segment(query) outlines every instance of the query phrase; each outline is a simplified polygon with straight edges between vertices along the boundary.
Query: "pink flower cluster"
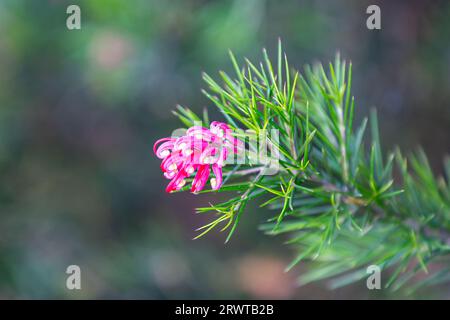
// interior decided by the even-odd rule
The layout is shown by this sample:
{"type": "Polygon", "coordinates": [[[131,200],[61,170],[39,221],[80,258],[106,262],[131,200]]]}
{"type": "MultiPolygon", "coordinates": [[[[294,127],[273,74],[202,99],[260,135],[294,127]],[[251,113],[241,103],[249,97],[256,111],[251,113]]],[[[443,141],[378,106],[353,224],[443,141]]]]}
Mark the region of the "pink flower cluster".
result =
{"type": "Polygon", "coordinates": [[[228,125],[220,122],[215,121],[211,123],[210,129],[199,126],[193,126],[187,130],[186,135],[176,138],[164,138],[155,142],[153,150],[158,158],[162,159],[161,168],[166,178],[171,180],[166,189],[166,192],[171,192],[179,190],[185,185],[187,178],[197,171],[192,183],[191,192],[195,193],[201,191],[204,187],[209,178],[211,169],[215,176],[210,179],[211,189],[218,190],[223,182],[222,173],[222,168],[230,152],[237,154],[244,146],[243,142],[232,136],[232,131],[228,125]]]}

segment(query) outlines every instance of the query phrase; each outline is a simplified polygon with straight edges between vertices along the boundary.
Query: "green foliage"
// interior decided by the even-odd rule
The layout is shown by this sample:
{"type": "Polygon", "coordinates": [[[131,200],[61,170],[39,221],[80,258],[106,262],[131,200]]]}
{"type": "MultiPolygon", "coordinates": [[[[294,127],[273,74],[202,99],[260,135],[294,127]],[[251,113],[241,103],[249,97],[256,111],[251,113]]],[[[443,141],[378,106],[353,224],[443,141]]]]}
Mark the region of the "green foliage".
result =
{"type": "MultiPolygon", "coordinates": [[[[249,201],[259,197],[265,199],[261,204],[275,210],[276,215],[260,228],[270,235],[287,234],[289,244],[297,248],[299,253],[289,266],[288,270],[305,259],[314,261],[314,268],[299,279],[300,285],[330,277],[331,287],[336,288],[365,278],[367,265],[377,264],[390,275],[384,286],[395,290],[407,283],[409,292],[428,284],[438,284],[449,278],[449,263],[440,264],[440,270],[416,282],[418,271],[428,273],[427,265],[431,262],[445,260],[450,250],[450,159],[446,163],[446,178],[435,177],[423,151],[407,159],[398,151],[384,156],[379,138],[377,116],[374,112],[358,126],[354,127],[354,99],[351,94],[352,66],[338,57],[325,68],[319,64],[305,68],[303,73],[291,70],[280,44],[276,64],[272,65],[267,53],[263,50],[263,62],[256,65],[247,60],[244,67],[240,67],[232,53],[231,58],[236,74],[235,79],[220,71],[221,85],[207,75],[203,77],[209,88],[205,93],[215,104],[234,129],[243,128],[257,134],[265,130],[278,129],[280,142],[275,142],[269,134],[267,141],[272,153],[281,155],[280,170],[277,175],[264,175],[265,165],[239,165],[226,167],[226,180],[219,192],[235,192],[235,196],[225,202],[198,209],[199,213],[214,212],[218,218],[199,229],[201,236],[218,226],[228,231],[226,242],[230,239],[249,201]],[[370,126],[370,139],[365,136],[368,122],[370,126]]],[[[186,124],[200,119],[189,110],[181,107],[177,113],[186,124]]]]}

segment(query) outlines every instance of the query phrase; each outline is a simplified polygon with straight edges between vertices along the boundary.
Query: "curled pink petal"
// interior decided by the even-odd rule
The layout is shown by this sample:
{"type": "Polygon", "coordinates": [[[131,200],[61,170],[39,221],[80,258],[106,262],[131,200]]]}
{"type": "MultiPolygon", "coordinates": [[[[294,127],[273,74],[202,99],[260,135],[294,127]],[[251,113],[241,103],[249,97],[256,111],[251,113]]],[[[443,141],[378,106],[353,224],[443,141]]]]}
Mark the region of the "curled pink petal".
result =
{"type": "Polygon", "coordinates": [[[163,160],[160,166],[163,172],[170,171],[177,169],[182,165],[183,161],[183,157],[182,157],[180,152],[174,153],[176,152],[173,152],[163,160]]]}
{"type": "Polygon", "coordinates": [[[165,174],[163,174],[165,178],[169,179],[173,179],[178,172],[179,171],[175,171],[175,170],[173,171],[167,171],[163,173],[165,174]]]}
{"type": "Polygon", "coordinates": [[[187,175],[188,176],[189,176],[193,173],[194,173],[198,166],[199,165],[192,164],[190,163],[186,165],[185,169],[184,169],[187,175]]]}
{"type": "Polygon", "coordinates": [[[182,170],[173,178],[166,188],[166,192],[171,192],[180,190],[185,184],[186,173],[182,170]]]}
{"type": "Polygon", "coordinates": [[[221,130],[227,131],[231,130],[229,126],[225,123],[220,122],[216,121],[212,121],[214,122],[211,122],[210,127],[211,131],[213,131],[218,128],[223,129],[221,130]]]}
{"type": "Polygon", "coordinates": [[[210,171],[209,165],[200,165],[196,175],[192,183],[191,192],[196,193],[202,190],[207,182],[209,177],[210,171]]]}
{"type": "Polygon", "coordinates": [[[178,151],[179,150],[183,150],[187,148],[191,148],[191,147],[194,143],[194,137],[187,136],[184,136],[177,138],[175,142],[174,143],[174,150],[178,151]]]}
{"type": "Polygon", "coordinates": [[[194,137],[197,140],[203,140],[209,142],[214,141],[216,137],[215,136],[211,131],[205,128],[197,126],[194,126],[187,130],[186,136],[194,137]]]}
{"type": "Polygon", "coordinates": [[[166,141],[159,146],[156,151],[156,154],[158,158],[163,159],[170,155],[171,153],[171,151],[174,147],[174,143],[171,141],[166,141]]]}
{"type": "Polygon", "coordinates": [[[221,186],[223,181],[222,168],[217,164],[213,164],[211,167],[215,177],[211,178],[210,181],[211,187],[213,190],[217,190],[220,189],[221,186]]]}
{"type": "Polygon", "coordinates": [[[231,134],[231,130],[229,126],[227,124],[215,121],[213,121],[210,126],[210,131],[217,136],[222,139],[231,134]]]}
{"type": "Polygon", "coordinates": [[[153,152],[160,158],[162,159],[160,155],[157,154],[160,153],[165,150],[169,150],[173,148],[173,144],[175,139],[169,138],[164,138],[157,140],[154,144],[153,148],[153,152]],[[162,142],[162,145],[161,146],[157,148],[158,145],[161,144],[162,142]],[[162,147],[164,148],[163,149],[162,150],[161,147],[162,147]],[[164,147],[163,146],[163,145],[166,146],[164,147]]]}

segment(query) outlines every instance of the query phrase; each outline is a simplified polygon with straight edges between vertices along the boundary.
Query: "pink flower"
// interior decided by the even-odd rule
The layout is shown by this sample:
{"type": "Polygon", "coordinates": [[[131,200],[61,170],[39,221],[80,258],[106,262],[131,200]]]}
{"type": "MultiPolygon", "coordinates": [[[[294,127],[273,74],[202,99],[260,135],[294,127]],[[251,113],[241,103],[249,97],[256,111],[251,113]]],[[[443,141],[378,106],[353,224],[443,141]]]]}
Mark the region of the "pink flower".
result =
{"type": "Polygon", "coordinates": [[[211,123],[210,129],[199,126],[193,126],[187,130],[186,135],[176,138],[163,138],[155,142],[153,150],[157,157],[162,159],[161,168],[166,178],[171,180],[166,189],[166,192],[171,192],[179,190],[185,185],[186,179],[197,171],[192,182],[191,192],[196,193],[203,190],[210,176],[211,168],[214,175],[210,180],[210,185],[213,190],[218,190],[221,186],[223,181],[222,172],[222,168],[225,164],[227,157],[231,152],[235,154],[244,148],[244,143],[238,139],[232,136],[232,131],[227,124],[215,121],[211,123]]]}

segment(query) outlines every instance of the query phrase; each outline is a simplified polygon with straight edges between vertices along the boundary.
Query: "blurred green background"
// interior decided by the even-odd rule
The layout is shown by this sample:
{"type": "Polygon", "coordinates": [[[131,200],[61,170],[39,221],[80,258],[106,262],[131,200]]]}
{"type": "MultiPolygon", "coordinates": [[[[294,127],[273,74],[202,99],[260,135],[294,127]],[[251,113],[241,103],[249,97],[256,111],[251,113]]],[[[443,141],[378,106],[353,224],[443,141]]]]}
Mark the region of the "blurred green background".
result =
{"type": "MultiPolygon", "coordinates": [[[[167,136],[180,125],[170,111],[178,103],[198,111],[207,106],[215,116],[214,108],[200,92],[202,70],[216,76],[218,70],[230,71],[228,48],[241,58],[260,59],[262,46],[274,54],[278,37],[282,39],[291,64],[298,68],[315,61],[329,62],[338,51],[355,65],[353,84],[359,118],[368,114],[370,107],[377,106],[386,149],[398,144],[406,151],[423,146],[438,173],[441,169],[441,159],[450,148],[450,1],[272,1],[256,0],[236,1],[176,0],[44,1],[0,0],[0,298],[146,298],[150,299],[187,298],[390,298],[399,296],[367,291],[364,283],[330,292],[324,282],[298,288],[294,282],[306,265],[286,274],[283,270],[295,253],[283,244],[283,238],[269,238],[256,229],[270,214],[256,206],[248,208],[232,241],[224,246],[224,235],[216,232],[194,241],[195,229],[207,221],[208,217],[194,214],[195,208],[215,200],[218,195],[165,194],[166,182],[161,173],[158,160],[150,150],[155,139],[167,136]],[[65,269],[72,264],[80,265],[82,274],[82,290],[67,291],[65,269]],[[366,7],[377,3],[381,9],[382,29],[374,32],[366,28],[366,7]],[[70,3],[81,7],[81,30],[67,30],[66,9],[70,3]]],[[[445,287],[421,293],[421,297],[450,297],[450,289],[445,287]]]]}

